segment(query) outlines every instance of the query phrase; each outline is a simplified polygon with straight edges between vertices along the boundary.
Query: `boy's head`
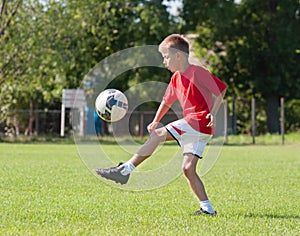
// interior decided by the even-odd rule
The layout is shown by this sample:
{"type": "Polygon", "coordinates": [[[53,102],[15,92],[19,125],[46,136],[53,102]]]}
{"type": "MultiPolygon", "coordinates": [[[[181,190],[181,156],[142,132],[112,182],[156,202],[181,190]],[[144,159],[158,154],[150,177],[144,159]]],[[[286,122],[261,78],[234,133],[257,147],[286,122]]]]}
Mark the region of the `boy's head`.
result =
{"type": "Polygon", "coordinates": [[[189,52],[189,42],[182,36],[178,34],[174,34],[170,35],[163,40],[159,46],[159,50],[161,53],[166,49],[174,49],[177,51],[179,51],[187,54],[188,56],[189,52]]]}
{"type": "Polygon", "coordinates": [[[159,51],[162,55],[164,59],[163,63],[166,67],[168,69],[172,72],[178,71],[183,72],[186,68],[188,64],[189,48],[189,43],[183,36],[176,34],[172,34],[163,40],[161,44],[159,46],[159,51]]]}

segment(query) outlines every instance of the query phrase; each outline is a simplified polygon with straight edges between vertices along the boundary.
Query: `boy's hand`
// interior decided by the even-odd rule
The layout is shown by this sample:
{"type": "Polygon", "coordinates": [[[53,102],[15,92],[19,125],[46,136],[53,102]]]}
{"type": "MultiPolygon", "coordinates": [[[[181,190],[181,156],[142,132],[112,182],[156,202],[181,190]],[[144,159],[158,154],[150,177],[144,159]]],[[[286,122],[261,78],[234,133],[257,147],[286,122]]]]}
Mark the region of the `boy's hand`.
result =
{"type": "Polygon", "coordinates": [[[210,119],[209,124],[208,122],[207,127],[211,127],[215,126],[215,122],[214,117],[211,113],[208,113],[206,117],[206,119],[210,119]]]}
{"type": "Polygon", "coordinates": [[[147,127],[148,132],[151,133],[155,130],[159,123],[160,122],[154,122],[150,123],[147,127]]]}

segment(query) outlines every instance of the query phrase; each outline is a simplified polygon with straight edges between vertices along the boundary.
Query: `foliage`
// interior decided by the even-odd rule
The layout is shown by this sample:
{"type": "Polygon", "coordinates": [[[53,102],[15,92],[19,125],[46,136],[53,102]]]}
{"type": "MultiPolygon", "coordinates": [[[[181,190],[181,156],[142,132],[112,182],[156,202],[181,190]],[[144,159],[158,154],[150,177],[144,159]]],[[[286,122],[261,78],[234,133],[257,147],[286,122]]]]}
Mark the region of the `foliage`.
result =
{"type": "Polygon", "coordinates": [[[285,107],[285,129],[288,131],[299,131],[300,129],[300,123],[299,119],[300,115],[300,100],[298,99],[293,99],[291,100],[286,102],[285,107]]]}
{"type": "MultiPolygon", "coordinates": [[[[87,3],[75,0],[71,1],[64,0],[60,1],[49,0],[45,1],[32,0],[24,1],[15,1],[3,3],[3,14],[1,18],[1,29],[4,29],[0,39],[0,70],[1,92],[0,96],[1,108],[0,120],[6,118],[9,110],[24,109],[55,107],[59,108],[63,88],[77,88],[86,74],[97,62],[116,51],[141,44],[157,44],[168,32],[170,24],[166,8],[160,0],[150,1],[137,0],[127,1],[123,0],[113,1],[100,1],[94,0],[87,3]]],[[[32,116],[27,124],[31,127],[34,119],[32,116]]],[[[124,88],[128,82],[127,77],[122,82],[124,88]]]]}
{"type": "Polygon", "coordinates": [[[273,0],[266,1],[244,0],[239,4],[235,4],[234,1],[220,0],[211,1],[203,0],[196,3],[204,7],[199,8],[195,7],[196,1],[185,0],[184,5],[183,16],[186,20],[186,26],[185,30],[195,30],[199,35],[198,42],[201,48],[202,55],[210,50],[214,52],[207,58],[212,59],[214,71],[221,77],[225,79],[229,86],[228,95],[236,97],[250,97],[252,96],[261,97],[266,101],[266,105],[265,109],[267,117],[268,132],[279,132],[279,118],[278,114],[279,98],[281,96],[288,98],[297,98],[299,89],[300,80],[299,75],[299,47],[300,43],[298,35],[300,34],[299,21],[295,16],[295,12],[299,6],[298,1],[294,0],[281,1],[273,0]]]}
{"type": "MultiPolygon", "coordinates": [[[[199,35],[194,44],[195,52],[209,68],[228,84],[227,98],[230,104],[233,100],[250,100],[252,96],[260,100],[264,107],[260,106],[258,116],[261,132],[279,132],[279,97],[284,96],[288,102],[299,98],[299,51],[300,39],[299,17],[294,17],[299,5],[298,0],[270,0],[266,1],[244,0],[238,4],[233,0],[182,0],[183,8],[179,19],[170,16],[162,0],[131,0],[103,1],[93,0],[86,2],[75,0],[44,0],[2,0],[0,6],[0,123],[10,122],[15,130],[20,130],[19,123],[32,135],[34,123],[39,117],[34,117],[33,109],[60,109],[62,88],[78,88],[82,80],[94,65],[111,54],[126,48],[147,44],[156,45],[167,35],[179,31],[184,34],[191,32],[199,35]],[[29,110],[31,115],[27,121],[12,110],[29,110]]],[[[124,90],[135,84],[150,80],[164,81],[170,77],[165,71],[159,71],[152,68],[140,68],[122,74],[109,85],[124,90]]],[[[250,112],[247,106],[240,108],[241,123],[239,133],[249,132],[250,112]]],[[[287,125],[288,130],[296,128],[298,123],[291,116],[287,115],[287,120],[296,123],[287,125]]],[[[149,106],[155,107],[156,103],[149,106]]]]}

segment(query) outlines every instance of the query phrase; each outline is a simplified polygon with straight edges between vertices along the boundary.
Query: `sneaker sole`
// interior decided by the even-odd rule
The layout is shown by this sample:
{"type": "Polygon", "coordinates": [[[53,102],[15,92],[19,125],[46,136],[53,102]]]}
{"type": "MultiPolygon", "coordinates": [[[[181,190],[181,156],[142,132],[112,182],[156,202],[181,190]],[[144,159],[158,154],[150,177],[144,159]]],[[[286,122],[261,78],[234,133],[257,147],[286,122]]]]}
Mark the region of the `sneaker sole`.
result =
{"type": "Polygon", "coordinates": [[[99,172],[96,170],[97,175],[101,176],[101,177],[106,179],[109,180],[116,182],[115,183],[123,185],[127,183],[128,181],[128,180],[125,182],[120,181],[113,179],[107,178],[107,177],[103,175],[99,172]]]}

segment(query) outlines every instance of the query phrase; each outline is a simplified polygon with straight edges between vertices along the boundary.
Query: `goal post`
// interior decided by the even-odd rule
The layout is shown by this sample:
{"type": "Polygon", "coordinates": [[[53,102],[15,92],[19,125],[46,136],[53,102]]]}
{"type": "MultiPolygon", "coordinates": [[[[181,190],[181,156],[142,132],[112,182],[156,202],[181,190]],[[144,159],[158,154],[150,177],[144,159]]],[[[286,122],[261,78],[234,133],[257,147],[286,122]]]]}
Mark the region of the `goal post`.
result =
{"type": "Polygon", "coordinates": [[[62,94],[61,118],[61,123],[60,136],[63,137],[65,136],[65,112],[66,108],[75,108],[79,109],[80,115],[79,130],[79,134],[80,136],[84,136],[85,132],[85,114],[86,102],[84,90],[80,89],[63,89],[62,94]]]}

